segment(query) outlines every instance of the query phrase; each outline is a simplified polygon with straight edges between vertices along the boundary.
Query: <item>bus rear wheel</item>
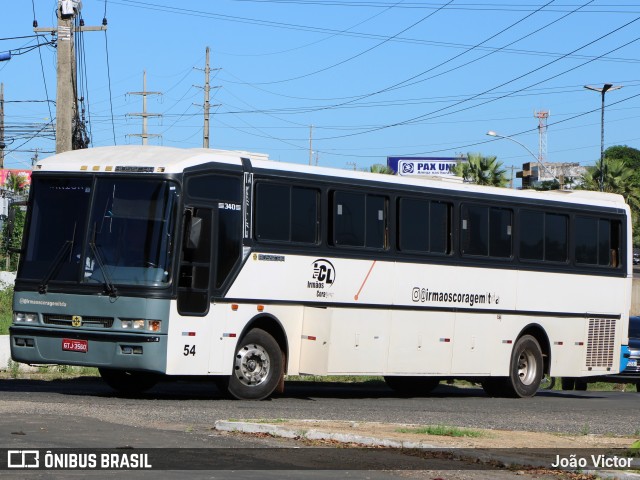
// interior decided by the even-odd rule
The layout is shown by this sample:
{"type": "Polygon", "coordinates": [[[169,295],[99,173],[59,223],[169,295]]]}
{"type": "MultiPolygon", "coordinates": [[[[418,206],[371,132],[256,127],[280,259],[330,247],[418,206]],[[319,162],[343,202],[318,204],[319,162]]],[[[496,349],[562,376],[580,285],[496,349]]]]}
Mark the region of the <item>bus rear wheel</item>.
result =
{"type": "Polygon", "coordinates": [[[518,339],[515,345],[512,353],[510,371],[510,383],[513,390],[514,396],[522,398],[534,396],[538,390],[543,376],[543,360],[541,348],[537,340],[533,336],[525,335],[518,339]]]}
{"type": "Polygon", "coordinates": [[[247,333],[238,344],[234,360],[234,369],[232,374],[229,378],[228,391],[233,397],[243,400],[261,400],[271,395],[280,383],[284,373],[283,353],[275,339],[267,332],[258,328],[254,328],[247,333]]]}
{"type": "Polygon", "coordinates": [[[107,385],[118,392],[126,394],[136,394],[141,393],[153,387],[159,380],[159,375],[147,372],[130,371],[104,368],[99,368],[100,375],[107,385]]]}
{"type": "Polygon", "coordinates": [[[533,336],[527,335],[523,335],[516,342],[512,351],[509,374],[509,377],[492,377],[485,379],[482,383],[482,387],[489,396],[498,397],[525,398],[534,396],[540,386],[543,374],[543,361],[542,352],[538,342],[533,336]]]}
{"type": "Polygon", "coordinates": [[[398,376],[385,376],[384,379],[387,385],[393,390],[402,395],[419,396],[429,395],[439,384],[440,380],[438,377],[398,376]]]}

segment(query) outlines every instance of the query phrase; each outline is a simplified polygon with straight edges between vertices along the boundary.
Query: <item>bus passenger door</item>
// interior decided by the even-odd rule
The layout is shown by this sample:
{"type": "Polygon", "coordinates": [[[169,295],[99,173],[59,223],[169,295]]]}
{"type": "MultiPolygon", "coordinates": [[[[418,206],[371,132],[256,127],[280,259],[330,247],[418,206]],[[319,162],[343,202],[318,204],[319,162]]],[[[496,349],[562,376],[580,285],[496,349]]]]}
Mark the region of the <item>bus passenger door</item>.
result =
{"type": "Polygon", "coordinates": [[[177,282],[177,311],[173,314],[169,324],[167,367],[167,373],[176,375],[202,375],[207,373],[210,353],[211,322],[206,319],[213,314],[211,310],[213,253],[216,245],[215,230],[216,210],[210,206],[192,206],[185,208],[183,243],[180,257],[177,282]]]}
{"type": "Polygon", "coordinates": [[[209,312],[210,302],[211,262],[215,239],[213,234],[214,212],[212,208],[190,207],[185,210],[185,232],[179,270],[178,285],[178,314],[186,316],[204,316],[209,312]]]}

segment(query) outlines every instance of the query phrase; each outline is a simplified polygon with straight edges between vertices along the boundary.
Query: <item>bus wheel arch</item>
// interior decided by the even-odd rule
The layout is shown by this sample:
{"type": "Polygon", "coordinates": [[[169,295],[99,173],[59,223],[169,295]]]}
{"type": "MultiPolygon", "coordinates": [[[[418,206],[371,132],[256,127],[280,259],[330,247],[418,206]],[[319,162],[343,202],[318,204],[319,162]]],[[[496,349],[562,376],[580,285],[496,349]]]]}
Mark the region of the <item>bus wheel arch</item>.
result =
{"type": "Polygon", "coordinates": [[[541,350],[543,361],[543,375],[550,375],[551,359],[551,345],[548,337],[543,327],[538,324],[529,324],[518,334],[518,339],[525,335],[529,335],[535,338],[538,343],[541,350]]]}
{"type": "Polygon", "coordinates": [[[540,387],[544,374],[549,372],[550,360],[550,347],[548,338],[543,328],[539,325],[532,324],[526,327],[521,331],[514,342],[510,357],[509,368],[509,375],[505,377],[487,377],[482,383],[482,387],[489,396],[501,397],[525,398],[534,396],[540,387]]]}
{"type": "Polygon", "coordinates": [[[274,392],[282,393],[284,386],[284,375],[287,369],[288,347],[287,338],[283,328],[279,321],[271,315],[265,314],[256,317],[250,321],[244,329],[237,344],[235,351],[232,374],[228,378],[228,392],[237,399],[260,400],[268,397],[274,392]]]}

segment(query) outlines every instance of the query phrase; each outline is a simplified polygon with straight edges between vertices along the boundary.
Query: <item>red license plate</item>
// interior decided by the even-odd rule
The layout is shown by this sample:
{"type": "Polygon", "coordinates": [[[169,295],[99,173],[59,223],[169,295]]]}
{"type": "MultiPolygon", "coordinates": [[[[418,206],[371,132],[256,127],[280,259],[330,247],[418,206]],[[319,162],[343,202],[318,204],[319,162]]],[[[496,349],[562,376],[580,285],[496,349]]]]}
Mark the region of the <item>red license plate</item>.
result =
{"type": "Polygon", "coordinates": [[[62,350],[67,351],[81,352],[84,353],[88,352],[88,340],[64,339],[62,341],[62,350]]]}

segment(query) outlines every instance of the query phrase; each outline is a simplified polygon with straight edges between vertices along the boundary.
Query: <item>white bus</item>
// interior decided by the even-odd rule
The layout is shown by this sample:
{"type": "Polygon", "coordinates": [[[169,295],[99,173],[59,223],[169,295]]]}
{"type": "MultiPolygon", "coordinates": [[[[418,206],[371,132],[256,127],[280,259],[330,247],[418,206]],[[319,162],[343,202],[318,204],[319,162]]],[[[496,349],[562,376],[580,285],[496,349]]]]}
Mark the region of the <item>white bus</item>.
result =
{"type": "Polygon", "coordinates": [[[576,377],[617,373],[625,364],[632,272],[631,215],[621,196],[581,191],[546,192],[523,191],[270,162],[265,156],[243,152],[124,145],[68,152],[39,161],[34,168],[14,298],[14,321],[10,329],[12,359],[29,364],[62,364],[98,367],[103,379],[114,389],[132,393],[146,389],[165,376],[211,376],[222,389],[239,399],[262,399],[284,388],[284,375],[382,375],[394,390],[415,395],[431,391],[441,379],[464,378],[479,382],[490,396],[530,397],[537,392],[543,375],[576,377]]]}

